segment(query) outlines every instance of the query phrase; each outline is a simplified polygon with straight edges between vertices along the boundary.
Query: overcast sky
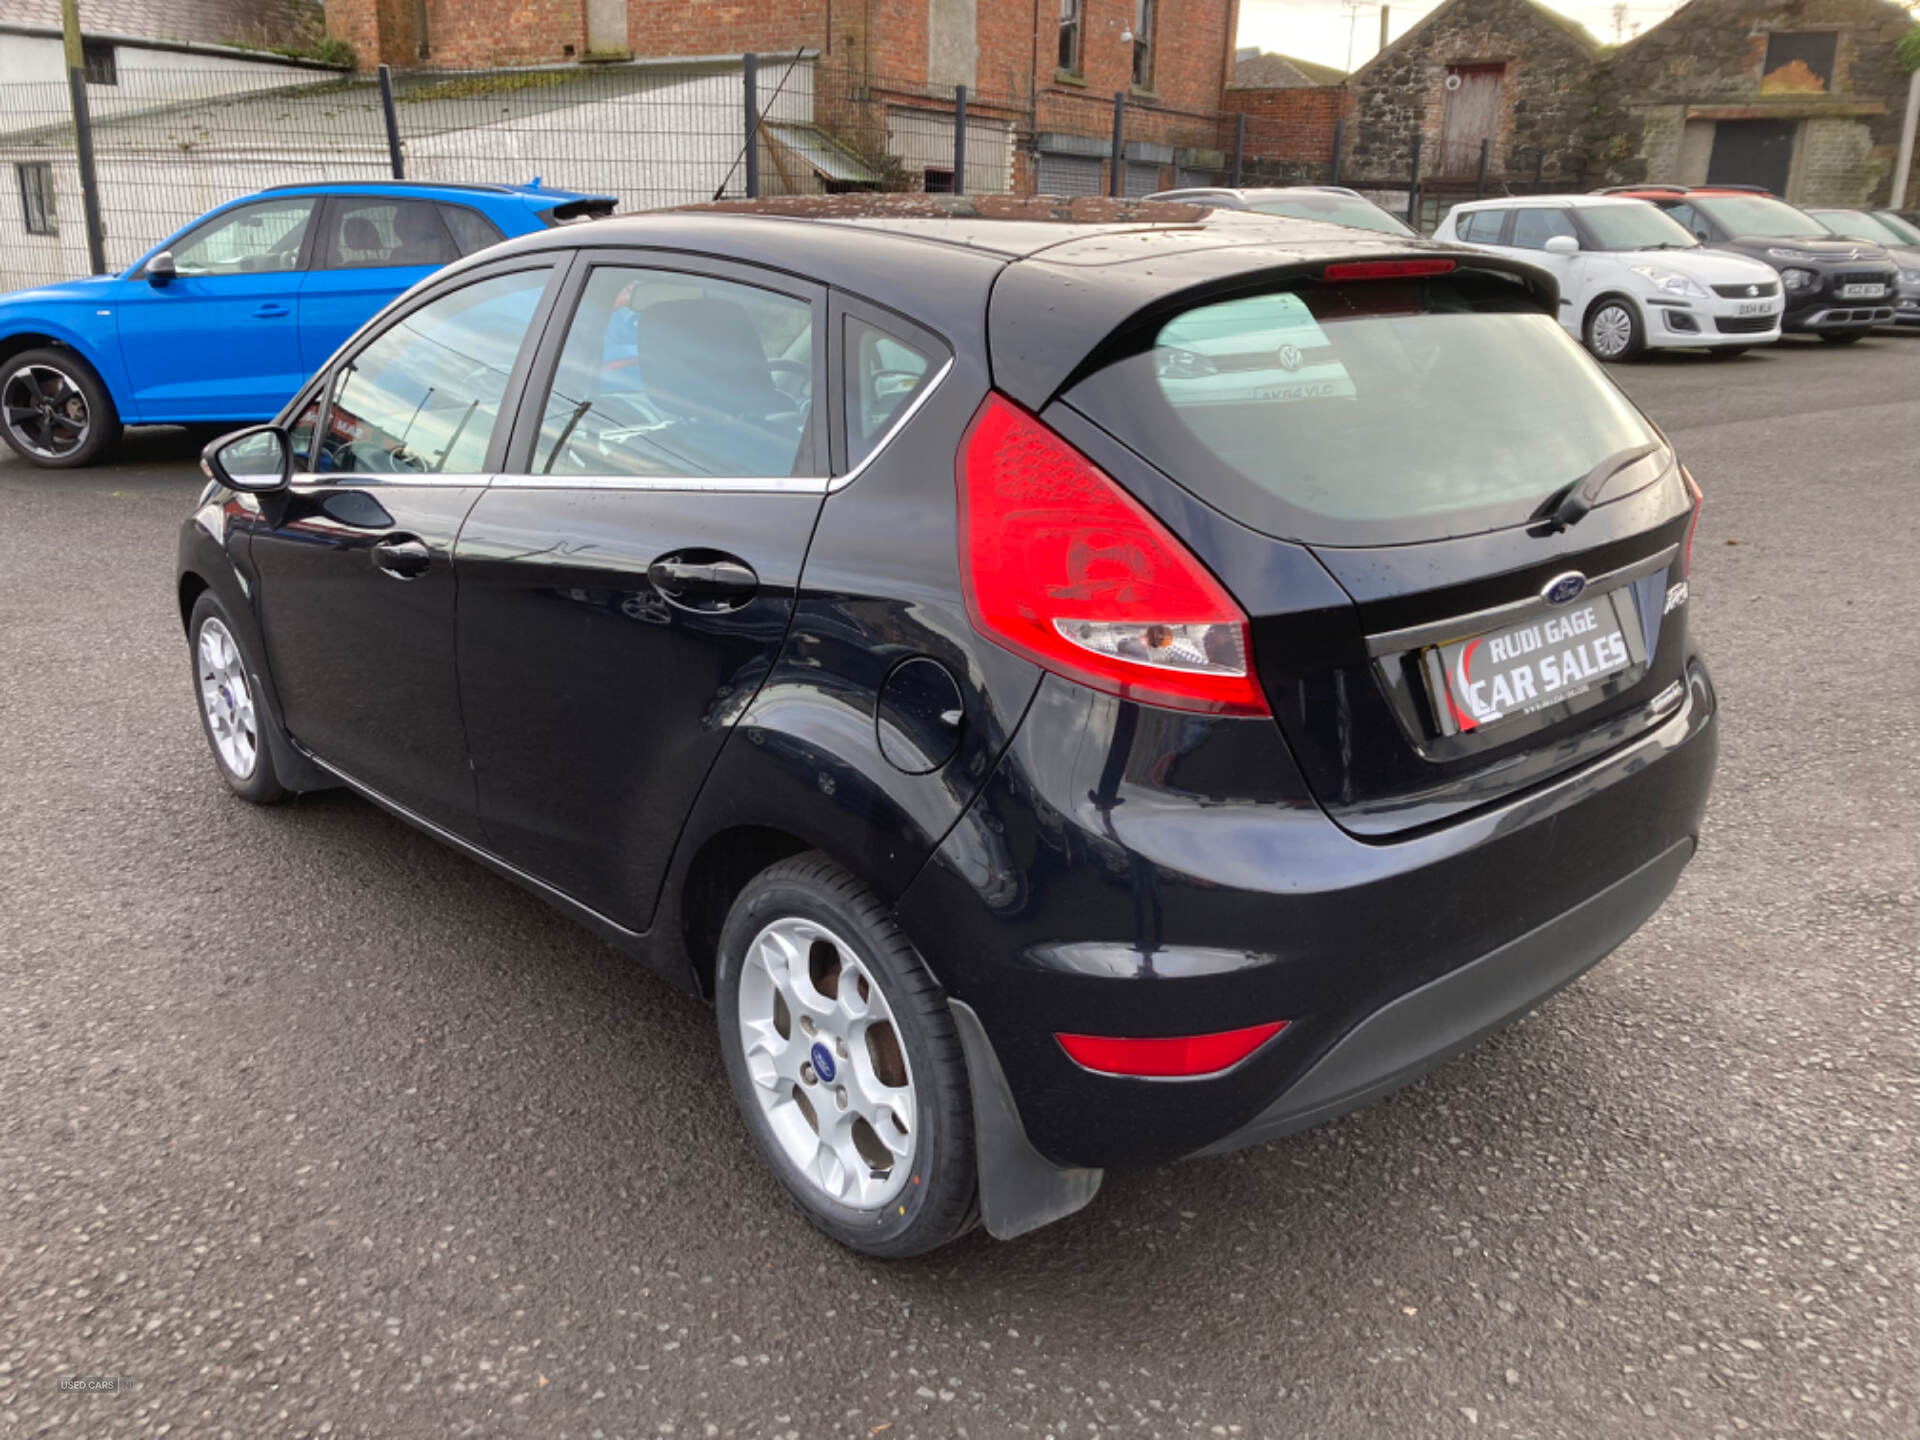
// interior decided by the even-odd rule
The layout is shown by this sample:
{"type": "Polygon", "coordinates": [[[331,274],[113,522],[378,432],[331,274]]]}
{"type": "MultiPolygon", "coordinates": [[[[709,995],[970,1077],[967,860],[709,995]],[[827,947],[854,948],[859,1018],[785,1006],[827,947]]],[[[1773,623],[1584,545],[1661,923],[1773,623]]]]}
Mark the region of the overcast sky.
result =
{"type": "MultiPolygon", "coordinates": [[[[1362,2],[1353,20],[1353,7],[1336,0],[1241,0],[1238,44],[1291,55],[1347,69],[1351,37],[1351,67],[1357,67],[1372,57],[1378,48],[1380,4],[1362,2]]],[[[1614,41],[1614,5],[1604,0],[1555,0],[1551,7],[1581,22],[1600,42],[1614,41]]],[[[1679,7],[1680,0],[1627,0],[1622,38],[1632,36],[1633,26],[1650,27],[1679,7]]],[[[1437,7],[1438,0],[1390,0],[1390,35],[1396,39],[1419,19],[1437,7]]]]}

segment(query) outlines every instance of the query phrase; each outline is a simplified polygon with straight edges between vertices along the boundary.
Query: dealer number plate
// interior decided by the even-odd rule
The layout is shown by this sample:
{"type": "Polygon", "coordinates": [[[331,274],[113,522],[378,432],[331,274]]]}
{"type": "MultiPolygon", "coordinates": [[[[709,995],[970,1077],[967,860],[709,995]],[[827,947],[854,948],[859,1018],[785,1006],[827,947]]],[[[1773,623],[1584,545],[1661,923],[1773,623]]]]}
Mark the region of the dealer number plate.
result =
{"type": "Polygon", "coordinates": [[[1886,287],[1881,284],[1854,283],[1843,285],[1840,290],[1840,297],[1844,299],[1878,299],[1884,295],[1886,287]]]}
{"type": "Polygon", "coordinates": [[[1745,302],[1738,305],[1736,313],[1740,316],[1747,316],[1769,314],[1774,308],[1771,302],[1745,302]]]}
{"type": "Polygon", "coordinates": [[[1449,734],[1477,731],[1565,702],[1646,659],[1637,608],[1631,587],[1624,586],[1503,629],[1430,647],[1423,655],[1423,666],[1443,732],[1449,734]]]}

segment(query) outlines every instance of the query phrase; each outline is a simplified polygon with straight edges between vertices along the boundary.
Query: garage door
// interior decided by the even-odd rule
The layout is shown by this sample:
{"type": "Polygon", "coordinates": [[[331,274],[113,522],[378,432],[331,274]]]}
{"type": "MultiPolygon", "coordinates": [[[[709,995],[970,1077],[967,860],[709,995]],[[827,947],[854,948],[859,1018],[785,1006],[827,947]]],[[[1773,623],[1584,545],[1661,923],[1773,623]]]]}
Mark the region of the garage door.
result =
{"type": "Polygon", "coordinates": [[[1160,184],[1161,166],[1155,163],[1129,161],[1126,165],[1125,192],[1128,197],[1143,197],[1154,193],[1162,188],[1160,184]]]}
{"type": "Polygon", "coordinates": [[[1042,152],[1038,158],[1037,181],[1040,193],[1062,195],[1098,195],[1104,193],[1102,163],[1099,159],[1085,156],[1048,153],[1042,152]]]}

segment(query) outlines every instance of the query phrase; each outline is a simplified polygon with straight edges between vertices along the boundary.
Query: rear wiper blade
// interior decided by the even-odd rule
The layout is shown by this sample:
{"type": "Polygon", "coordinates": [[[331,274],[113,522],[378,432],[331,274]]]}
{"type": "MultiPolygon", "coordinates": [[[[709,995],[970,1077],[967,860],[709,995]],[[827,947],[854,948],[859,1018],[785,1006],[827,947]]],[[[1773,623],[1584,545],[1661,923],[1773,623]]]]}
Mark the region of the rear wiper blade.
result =
{"type": "Polygon", "coordinates": [[[1665,448],[1661,442],[1653,441],[1628,448],[1605,457],[1582,479],[1545,503],[1540,513],[1554,532],[1561,531],[1575,524],[1589,513],[1612,478],[1633,464],[1665,448]]]}

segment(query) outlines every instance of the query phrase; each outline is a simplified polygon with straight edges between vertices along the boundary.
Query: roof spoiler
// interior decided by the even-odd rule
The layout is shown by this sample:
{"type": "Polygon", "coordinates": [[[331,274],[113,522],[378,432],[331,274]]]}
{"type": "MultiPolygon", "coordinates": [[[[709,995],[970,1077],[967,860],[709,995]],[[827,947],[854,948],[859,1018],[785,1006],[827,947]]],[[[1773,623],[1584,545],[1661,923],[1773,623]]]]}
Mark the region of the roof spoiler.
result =
{"type": "Polygon", "coordinates": [[[604,218],[614,213],[617,202],[611,197],[597,196],[568,201],[540,212],[540,218],[550,227],[588,220],[604,218]]]}

